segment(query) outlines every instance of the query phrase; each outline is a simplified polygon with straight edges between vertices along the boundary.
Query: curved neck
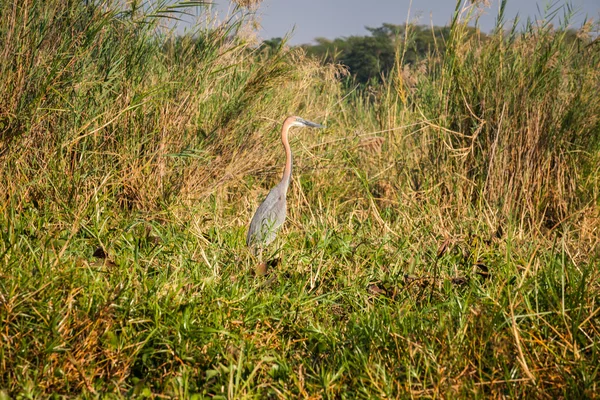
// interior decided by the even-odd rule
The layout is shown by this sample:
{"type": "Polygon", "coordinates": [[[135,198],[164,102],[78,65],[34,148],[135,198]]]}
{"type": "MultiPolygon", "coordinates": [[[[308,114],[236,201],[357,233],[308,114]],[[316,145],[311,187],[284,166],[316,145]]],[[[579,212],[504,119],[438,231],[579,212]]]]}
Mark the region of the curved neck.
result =
{"type": "Polygon", "coordinates": [[[293,161],[292,160],[292,154],[288,139],[288,133],[290,125],[291,124],[285,123],[283,124],[281,136],[283,145],[286,155],[286,162],[281,182],[284,186],[287,191],[290,182],[292,170],[293,161]]]}

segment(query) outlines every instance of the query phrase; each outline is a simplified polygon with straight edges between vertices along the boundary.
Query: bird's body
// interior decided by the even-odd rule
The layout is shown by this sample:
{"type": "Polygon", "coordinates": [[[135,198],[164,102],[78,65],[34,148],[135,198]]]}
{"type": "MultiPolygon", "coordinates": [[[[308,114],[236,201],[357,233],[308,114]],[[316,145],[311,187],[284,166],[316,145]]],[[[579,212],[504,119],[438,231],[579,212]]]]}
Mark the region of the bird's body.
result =
{"type": "Polygon", "coordinates": [[[270,191],[264,201],[260,204],[251,221],[247,236],[247,245],[251,247],[261,249],[269,244],[274,240],[286,217],[286,196],[291,178],[292,168],[292,154],[288,139],[288,132],[290,127],[295,126],[305,126],[322,128],[321,125],[305,120],[299,117],[292,116],[285,119],[283,124],[281,133],[283,146],[286,154],[286,163],[281,181],[270,191]]]}
{"type": "Polygon", "coordinates": [[[265,246],[269,244],[275,239],[277,232],[284,223],[286,216],[286,194],[287,188],[282,188],[281,182],[271,190],[265,199],[260,205],[252,219],[248,233],[247,242],[248,246],[258,245],[265,246]]]}

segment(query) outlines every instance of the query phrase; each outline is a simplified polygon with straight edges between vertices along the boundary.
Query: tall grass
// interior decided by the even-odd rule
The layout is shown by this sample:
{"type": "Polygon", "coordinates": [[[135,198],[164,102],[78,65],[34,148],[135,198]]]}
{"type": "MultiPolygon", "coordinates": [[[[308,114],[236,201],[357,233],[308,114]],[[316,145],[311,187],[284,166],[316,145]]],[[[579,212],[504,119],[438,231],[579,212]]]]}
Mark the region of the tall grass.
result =
{"type": "Polygon", "coordinates": [[[243,157],[257,157],[254,145],[260,131],[273,126],[273,120],[280,119],[271,110],[302,110],[299,99],[306,90],[326,84],[325,75],[314,63],[305,62],[301,67],[293,68],[294,56],[286,50],[257,62],[251,61],[258,57],[250,39],[237,34],[244,17],[219,25],[201,27],[185,37],[177,38],[159,28],[161,15],[172,9],[166,2],[148,10],[123,8],[116,1],[90,4],[34,2],[23,5],[4,4],[5,28],[2,99],[3,103],[2,151],[5,163],[13,167],[2,169],[4,195],[17,194],[20,202],[53,203],[58,199],[69,202],[76,196],[105,196],[127,208],[152,209],[175,199],[193,199],[220,183],[211,178],[215,171],[222,171],[236,156],[235,173],[240,174],[253,167],[243,157]],[[38,171],[48,171],[49,177],[40,183],[38,171]],[[25,187],[13,187],[23,181],[33,182],[25,187]]]}
{"type": "Polygon", "coordinates": [[[433,54],[419,65],[403,66],[401,50],[395,72],[378,87],[344,92],[339,80],[343,67],[323,65],[286,46],[264,51],[248,36],[244,9],[226,23],[200,23],[191,34],[177,38],[164,25],[185,10],[170,3],[33,1],[0,3],[0,281],[0,396],[24,397],[79,396],[259,398],[324,397],[597,397],[599,268],[598,193],[598,58],[597,43],[545,25],[530,25],[524,33],[496,31],[485,41],[467,32],[457,13],[445,54],[433,54]],[[256,262],[243,246],[246,225],[264,193],[280,178],[281,150],[277,130],[283,117],[292,114],[328,124],[324,135],[293,131],[295,169],[288,199],[288,219],[275,247],[266,256],[281,257],[264,279],[253,274],[256,262]]]}
{"type": "MultiPolygon", "coordinates": [[[[455,165],[452,173],[471,183],[473,188],[462,191],[465,195],[497,208],[516,219],[528,218],[533,228],[543,225],[552,230],[584,207],[598,204],[597,182],[589,182],[586,178],[596,175],[597,158],[600,142],[600,98],[593,93],[599,82],[600,52],[590,41],[568,35],[569,14],[565,16],[564,25],[557,30],[549,22],[557,10],[538,22],[529,22],[522,33],[514,29],[506,33],[498,31],[483,43],[475,38],[464,40],[464,26],[455,17],[444,61],[436,72],[437,77],[431,89],[434,97],[430,102],[417,102],[424,105],[424,113],[443,127],[433,155],[444,159],[442,165],[455,165]]],[[[585,28],[579,34],[586,35],[585,28]]]]}
{"type": "MultiPolygon", "coordinates": [[[[411,46],[410,25],[398,49],[396,67],[381,87],[360,96],[359,102],[372,122],[371,131],[392,130],[387,139],[406,160],[406,184],[426,191],[431,198],[458,211],[473,207],[481,211],[487,210],[498,224],[508,221],[521,227],[522,232],[541,232],[568,229],[574,225],[588,229],[597,223],[598,191],[598,154],[600,147],[600,97],[595,93],[599,83],[600,55],[592,21],[577,31],[568,28],[572,14],[571,8],[552,8],[536,22],[528,21],[524,29],[517,29],[518,20],[512,27],[504,22],[503,11],[507,2],[502,2],[496,30],[491,35],[476,35],[468,24],[475,6],[462,8],[458,5],[447,42],[439,45],[443,53],[434,50],[429,57],[415,65],[403,65],[403,51],[411,46]],[[564,11],[562,26],[556,28],[549,21],[564,11]]],[[[392,179],[399,183],[403,177],[396,175],[392,179]]],[[[360,113],[358,119],[367,120],[360,113]]]]}

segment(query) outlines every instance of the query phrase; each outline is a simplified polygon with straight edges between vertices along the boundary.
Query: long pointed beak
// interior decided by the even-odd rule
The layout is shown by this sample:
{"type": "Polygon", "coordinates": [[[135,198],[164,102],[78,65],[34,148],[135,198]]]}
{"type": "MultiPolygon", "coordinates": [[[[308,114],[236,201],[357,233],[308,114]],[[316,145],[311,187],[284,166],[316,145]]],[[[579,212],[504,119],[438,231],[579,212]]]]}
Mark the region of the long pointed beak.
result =
{"type": "Polygon", "coordinates": [[[301,118],[296,118],[296,120],[306,126],[316,128],[325,128],[325,126],[317,123],[305,120],[301,118]]]}

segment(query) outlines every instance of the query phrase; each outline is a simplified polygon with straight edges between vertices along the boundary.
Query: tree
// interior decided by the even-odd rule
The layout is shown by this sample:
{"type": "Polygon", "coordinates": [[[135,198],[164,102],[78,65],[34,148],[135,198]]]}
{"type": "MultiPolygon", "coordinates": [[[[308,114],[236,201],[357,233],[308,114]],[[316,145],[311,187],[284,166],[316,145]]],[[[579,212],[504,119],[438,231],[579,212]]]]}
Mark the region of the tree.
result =
{"type": "Polygon", "coordinates": [[[372,78],[380,79],[382,75],[386,75],[394,66],[395,55],[395,51],[391,41],[388,37],[382,36],[352,36],[347,39],[347,47],[340,57],[340,62],[348,67],[350,72],[356,79],[360,83],[368,83],[372,78]]]}
{"type": "MultiPolygon", "coordinates": [[[[384,23],[379,28],[365,27],[371,34],[367,36],[353,36],[333,39],[315,38],[315,45],[302,45],[308,55],[314,56],[326,63],[340,63],[346,65],[357,82],[364,84],[374,79],[379,80],[390,72],[394,66],[397,51],[401,52],[403,64],[415,64],[432,53],[444,54],[450,33],[450,27],[433,27],[422,25],[399,25],[384,23]]],[[[476,28],[468,28],[469,35],[480,35],[482,39],[486,37],[476,28]]]]}

